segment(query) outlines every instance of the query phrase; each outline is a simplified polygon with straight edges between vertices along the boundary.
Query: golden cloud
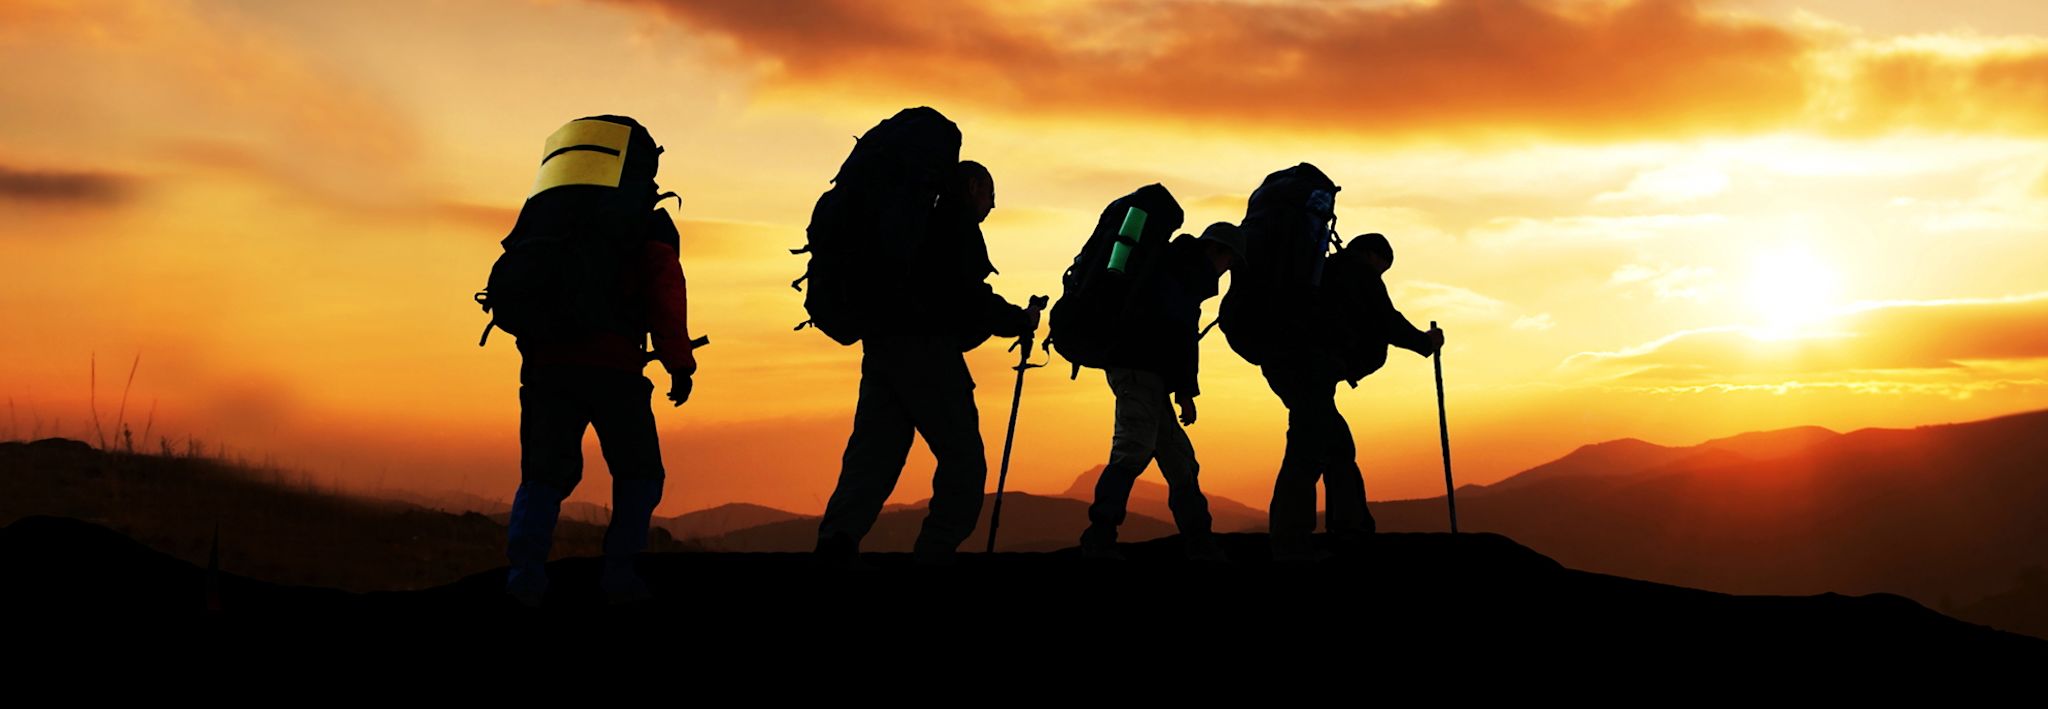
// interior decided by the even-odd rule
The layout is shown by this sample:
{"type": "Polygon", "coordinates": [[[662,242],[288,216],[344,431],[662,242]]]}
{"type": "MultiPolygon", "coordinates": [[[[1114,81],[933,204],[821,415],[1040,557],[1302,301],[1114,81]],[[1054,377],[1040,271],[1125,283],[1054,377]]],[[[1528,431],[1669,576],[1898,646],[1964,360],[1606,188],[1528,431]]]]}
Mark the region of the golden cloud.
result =
{"type": "Polygon", "coordinates": [[[1338,3],[1171,2],[1136,0],[1098,3],[948,4],[942,12],[922,4],[874,0],[619,0],[728,40],[744,55],[761,61],[767,81],[786,86],[909,91],[1000,106],[1017,112],[1126,115],[1367,134],[1540,132],[1584,137],[1639,136],[1775,125],[1797,117],[1806,101],[1806,87],[1796,66],[1809,47],[1800,33],[1768,24],[1702,12],[1691,1],[1665,0],[1595,3],[1530,0],[1445,0],[1439,3],[1368,6],[1338,3]]]}
{"type": "Polygon", "coordinates": [[[1934,35],[1899,38],[1880,42],[1863,42],[1824,56],[1822,64],[1833,64],[1839,80],[1817,93],[1816,110],[1830,127],[1856,134],[1880,133],[1903,127],[1972,132],[2033,134],[2048,131],[2048,41],[2029,39],[2000,39],[1934,35]]]}
{"type": "Polygon", "coordinates": [[[1834,376],[1839,384],[1897,380],[1901,373],[1941,370],[1968,372],[2005,362],[2024,362],[2048,358],[2048,293],[2003,298],[1889,302],[1866,305],[1844,317],[1837,327],[1797,337],[1769,337],[1735,326],[1682,331],[1642,345],[1611,352],[1584,352],[1564,360],[1561,369],[1600,380],[1645,383],[1674,383],[1689,386],[1754,386],[1753,378],[1834,376]]]}
{"type": "Polygon", "coordinates": [[[1520,136],[1612,140],[1808,129],[1851,135],[1917,129],[2039,133],[2048,130],[2048,43],[2033,40],[1943,35],[1870,40],[1840,28],[1776,23],[1689,0],[1470,0],[1388,4],[1135,0],[1102,2],[948,3],[944,10],[888,0],[608,0],[645,9],[728,42],[772,88],[917,96],[923,102],[971,102],[1025,115],[1137,117],[1149,120],[1327,132],[1379,138],[1520,136]]]}

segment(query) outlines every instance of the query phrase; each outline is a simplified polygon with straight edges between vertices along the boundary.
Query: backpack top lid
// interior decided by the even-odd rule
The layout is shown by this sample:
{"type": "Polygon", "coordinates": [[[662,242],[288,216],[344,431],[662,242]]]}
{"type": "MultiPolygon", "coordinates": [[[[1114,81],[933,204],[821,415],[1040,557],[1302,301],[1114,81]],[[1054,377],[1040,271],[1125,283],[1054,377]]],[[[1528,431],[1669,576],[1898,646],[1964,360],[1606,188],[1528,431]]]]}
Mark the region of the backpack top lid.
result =
{"type": "Polygon", "coordinates": [[[860,136],[855,147],[832,180],[835,184],[853,180],[908,181],[921,190],[938,191],[950,180],[959,161],[962,135],[956,124],[935,109],[921,106],[903,109],[860,136]]]}
{"type": "Polygon", "coordinates": [[[579,185],[652,192],[662,148],[655,144],[646,128],[630,117],[601,115],[574,120],[564,125],[549,136],[544,145],[540,169],[528,198],[559,187],[579,185]]]}
{"type": "Polygon", "coordinates": [[[1142,232],[1146,235],[1158,234],[1168,238],[1180,227],[1184,219],[1184,212],[1169,190],[1159,183],[1152,183],[1144,186],[1110,203],[1099,218],[1097,232],[1115,235],[1119,230],[1129,209],[1134,207],[1144,211],[1147,216],[1142,232]]]}
{"type": "Polygon", "coordinates": [[[1332,197],[1341,189],[1324,173],[1314,165],[1306,162],[1269,174],[1248,199],[1246,221],[1256,221],[1276,211],[1291,214],[1309,212],[1308,199],[1316,191],[1328,192],[1332,197]]]}
{"type": "Polygon", "coordinates": [[[1269,174],[1248,200],[1247,212],[1239,227],[1246,241],[1245,265],[1251,267],[1233,276],[1233,293],[1243,284],[1248,292],[1270,287],[1312,286],[1326,246],[1306,240],[1316,228],[1324,228],[1332,217],[1334,195],[1341,190],[1320,169],[1307,162],[1269,174]]]}

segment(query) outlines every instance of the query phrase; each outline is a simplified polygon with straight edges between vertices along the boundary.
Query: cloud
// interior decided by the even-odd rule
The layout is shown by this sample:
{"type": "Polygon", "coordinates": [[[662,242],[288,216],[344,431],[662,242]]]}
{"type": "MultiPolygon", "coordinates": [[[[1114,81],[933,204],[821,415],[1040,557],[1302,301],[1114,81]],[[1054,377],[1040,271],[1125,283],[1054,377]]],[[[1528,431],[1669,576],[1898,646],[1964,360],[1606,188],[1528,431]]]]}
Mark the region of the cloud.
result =
{"type": "Polygon", "coordinates": [[[1964,381],[1904,381],[1896,379],[1875,379],[1840,381],[1808,381],[1792,380],[1747,384],[1726,384],[1672,385],[1637,387],[1623,387],[1628,391],[1653,394],[1712,394],[1763,393],[1777,395],[1831,391],[1870,395],[1929,395],[1958,400],[1967,400],[1981,394],[2012,391],[2032,391],[2048,388],[2048,378],[2035,377],[2019,379],[1972,379],[1964,381]]]}
{"type": "Polygon", "coordinates": [[[64,204],[99,207],[116,205],[125,201],[133,194],[137,180],[127,175],[98,171],[77,172],[23,169],[0,163],[0,200],[46,204],[64,204]]]}
{"type": "Polygon", "coordinates": [[[1704,213],[1700,214],[1653,214],[1618,216],[1579,215],[1547,218],[1525,217],[1498,217],[1486,220],[1471,231],[1480,240],[1506,246],[1527,243],[1555,246],[1565,244],[1597,244],[1687,236],[1711,238],[1723,232],[1730,220],[1723,214],[1704,213]]]}
{"type": "Polygon", "coordinates": [[[1555,320],[1551,314],[1546,312],[1530,316],[1525,316],[1517,319],[1510,325],[1511,329],[1521,331],[1533,331],[1538,332],[1552,330],[1556,325],[1555,320]]]}
{"type": "Polygon", "coordinates": [[[1497,321],[1506,318],[1512,307],[1503,301],[1460,287],[1424,281],[1405,281],[1392,286],[1391,295],[1396,307],[1406,313],[1427,313],[1426,319],[1461,322],[1497,321]]]}
{"type": "Polygon", "coordinates": [[[2048,362],[2048,293],[2001,298],[1869,303],[1843,315],[1831,328],[1794,337],[1773,337],[1741,327],[1719,327],[1680,331],[1648,343],[1615,351],[1577,353],[1564,361],[1559,369],[1594,380],[1703,387],[1773,384],[1792,379],[1810,382],[1898,381],[1910,373],[1942,372],[1958,375],[1987,372],[2010,375],[2044,369],[2028,364],[2014,368],[2011,363],[2048,362]]]}
{"type": "Polygon", "coordinates": [[[1622,190],[1604,193],[1595,197],[1595,203],[1670,205],[1696,201],[1725,192],[1730,184],[1730,177],[1720,170],[1706,166],[1681,164],[1640,173],[1622,190]]]}
{"type": "Polygon", "coordinates": [[[1103,2],[948,3],[944,11],[891,0],[606,0],[649,11],[726,42],[773,89],[973,102],[1023,115],[1121,116],[1162,121],[1324,131],[1371,138],[1524,136],[1602,140],[1813,129],[1850,135],[1916,129],[2048,133],[2048,42],[1963,34],[1868,38],[1852,27],[1821,21],[1776,22],[1734,12],[1733,3],[1685,0],[1445,0],[1423,3],[1254,2],[1225,0],[1110,0],[1103,2]]]}
{"type": "Polygon", "coordinates": [[[1445,0],[1433,3],[1380,4],[1133,0],[1103,2],[950,3],[940,12],[925,4],[877,0],[612,0],[648,10],[729,42],[773,88],[915,95],[1004,107],[1017,112],[1140,116],[1159,119],[1318,130],[1356,134],[1537,133],[1575,137],[1649,136],[1710,130],[1767,128],[1797,117],[1806,106],[1808,87],[1795,67],[1810,41],[1793,29],[1701,10],[1690,1],[1559,2],[1546,0],[1445,0]]]}
{"type": "Polygon", "coordinates": [[[2032,38],[1993,38],[1970,35],[1919,35],[1856,43],[1818,55],[1815,63],[1837,80],[1818,84],[1814,105],[1821,118],[1837,129],[1854,133],[1878,133],[1905,126],[1960,131],[2033,134],[2048,132],[2048,41],[2032,38]]]}
{"type": "Polygon", "coordinates": [[[1684,266],[1672,267],[1667,265],[1653,266],[1637,263],[1631,263],[1616,270],[1609,278],[1610,285],[1633,287],[1639,285],[1648,289],[1660,300],[1686,300],[1705,301],[1716,289],[1716,270],[1710,267],[1694,266],[1684,266]]]}
{"type": "MultiPolygon", "coordinates": [[[[405,159],[418,147],[416,134],[395,108],[378,93],[343,77],[341,67],[326,64],[310,51],[276,39],[278,33],[230,7],[163,0],[89,0],[82,2],[37,2],[0,3],[0,58],[25,65],[38,61],[62,62],[71,74],[88,78],[98,91],[119,92],[121,111],[149,115],[157,134],[231,141],[239,145],[264,140],[291,145],[298,160],[321,160],[328,171],[336,160],[384,166],[405,159]]],[[[91,93],[80,91],[57,97],[0,95],[0,99],[26,101],[72,100],[51,110],[104,111],[106,107],[78,99],[91,93]]]]}

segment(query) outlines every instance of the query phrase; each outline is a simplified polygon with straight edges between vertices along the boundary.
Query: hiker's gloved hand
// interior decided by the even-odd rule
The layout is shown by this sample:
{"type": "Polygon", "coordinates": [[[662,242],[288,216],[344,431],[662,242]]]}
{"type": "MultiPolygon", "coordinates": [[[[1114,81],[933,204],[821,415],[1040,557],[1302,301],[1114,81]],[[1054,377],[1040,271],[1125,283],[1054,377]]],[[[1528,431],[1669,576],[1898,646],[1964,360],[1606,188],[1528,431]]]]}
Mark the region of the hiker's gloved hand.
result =
{"type": "Polygon", "coordinates": [[[1197,409],[1193,397],[1183,393],[1175,393],[1174,399],[1181,409],[1180,421],[1182,425],[1193,425],[1197,419],[1197,409]]]}
{"type": "Polygon", "coordinates": [[[1027,333],[1035,335],[1039,328],[1041,321],[1041,314],[1048,304],[1047,296],[1040,295],[1031,297],[1025,311],[1028,322],[1027,333]]]}
{"type": "Polygon", "coordinates": [[[693,376],[685,375],[672,378],[672,390],[667,394],[667,398],[673,402],[673,406],[679,407],[688,400],[693,389],[693,376]]]}
{"type": "Polygon", "coordinates": [[[1431,355],[1438,353],[1442,348],[1445,341],[1445,333],[1439,328],[1432,328],[1427,334],[1430,338],[1432,345],[1431,355]]]}

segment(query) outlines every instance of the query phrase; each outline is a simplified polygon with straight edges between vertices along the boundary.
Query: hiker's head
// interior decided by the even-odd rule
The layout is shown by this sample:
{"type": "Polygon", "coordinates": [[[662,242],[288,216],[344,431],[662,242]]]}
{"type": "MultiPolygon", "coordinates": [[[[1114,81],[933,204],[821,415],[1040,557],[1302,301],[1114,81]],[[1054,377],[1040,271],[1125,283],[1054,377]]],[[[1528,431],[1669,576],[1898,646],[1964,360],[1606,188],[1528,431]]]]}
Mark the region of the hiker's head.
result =
{"type": "Polygon", "coordinates": [[[1378,273],[1384,273],[1389,270],[1394,260],[1394,255],[1390,244],[1384,235],[1377,233],[1368,233],[1354,237],[1350,248],[1363,248],[1367,257],[1367,261],[1374,266],[1378,273]]]}
{"type": "Polygon", "coordinates": [[[1197,241],[1203,246],[1205,256],[1213,265],[1218,276],[1244,262],[1245,240],[1243,234],[1236,226],[1226,222],[1217,222],[1206,228],[1197,241]]]}
{"type": "Polygon", "coordinates": [[[995,205],[995,189],[992,176],[986,167],[977,162],[969,160],[960,162],[956,169],[955,179],[967,213],[976,224],[983,222],[995,205]]]}

